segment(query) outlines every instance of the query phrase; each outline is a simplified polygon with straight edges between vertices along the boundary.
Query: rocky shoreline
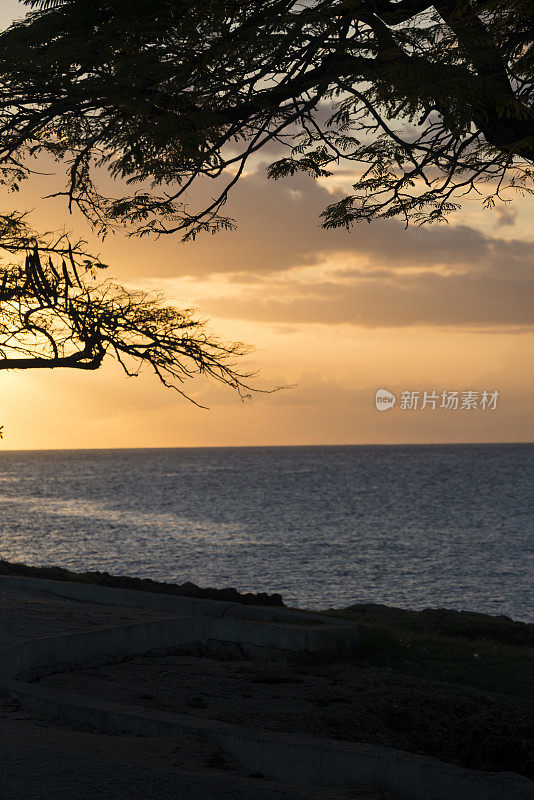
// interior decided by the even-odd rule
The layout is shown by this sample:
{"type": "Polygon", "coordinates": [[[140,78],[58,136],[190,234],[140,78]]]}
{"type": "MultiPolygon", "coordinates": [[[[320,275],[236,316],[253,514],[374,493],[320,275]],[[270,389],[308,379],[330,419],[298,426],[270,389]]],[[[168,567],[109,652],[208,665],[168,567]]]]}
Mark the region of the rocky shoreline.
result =
{"type": "MultiPolygon", "coordinates": [[[[131,659],[120,665],[102,665],[45,678],[42,686],[103,696],[108,689],[110,698],[122,697],[126,703],[172,713],[205,715],[231,723],[266,724],[269,729],[355,743],[376,744],[434,758],[469,769],[512,772],[534,779],[533,741],[534,721],[534,625],[503,616],[445,609],[407,610],[374,603],[362,603],[321,613],[359,624],[360,639],[352,652],[329,663],[263,666],[259,672],[248,662],[222,662],[185,653],[177,654],[177,663],[166,657],[131,659]]],[[[48,592],[41,582],[6,583],[2,600],[3,619],[0,645],[7,648],[29,638],[67,634],[96,626],[149,621],[162,615],[139,609],[120,609],[62,598],[48,592]]],[[[55,567],[34,567],[0,560],[0,575],[59,580],[261,605],[284,605],[280,595],[242,594],[232,589],[202,589],[191,584],[175,585],[96,572],[78,573],[55,567]]]]}
{"type": "Polygon", "coordinates": [[[240,603],[246,605],[255,605],[284,607],[285,605],[280,594],[275,593],[269,594],[264,592],[254,593],[242,593],[231,587],[221,589],[211,588],[202,588],[190,582],[178,584],[157,581],[147,578],[140,578],[114,575],[107,572],[95,571],[75,572],[58,566],[32,566],[21,563],[11,562],[0,558],[0,575],[8,575],[64,581],[71,581],[124,589],[128,589],[190,597],[200,599],[206,599],[240,603]]]}
{"type": "MultiPolygon", "coordinates": [[[[406,628],[414,632],[439,634],[473,640],[481,638],[513,645],[534,647],[534,624],[513,619],[505,615],[493,615],[480,612],[442,608],[426,608],[421,610],[405,609],[378,603],[357,603],[342,609],[328,609],[327,613],[348,615],[363,624],[367,623],[406,628]]],[[[232,587],[217,588],[211,587],[200,587],[192,582],[172,583],[145,578],[116,575],[103,571],[91,571],[77,572],[58,566],[33,566],[0,558],[0,575],[6,575],[85,583],[115,588],[128,589],[196,598],[274,607],[287,607],[279,593],[253,592],[242,593],[232,587]]]]}

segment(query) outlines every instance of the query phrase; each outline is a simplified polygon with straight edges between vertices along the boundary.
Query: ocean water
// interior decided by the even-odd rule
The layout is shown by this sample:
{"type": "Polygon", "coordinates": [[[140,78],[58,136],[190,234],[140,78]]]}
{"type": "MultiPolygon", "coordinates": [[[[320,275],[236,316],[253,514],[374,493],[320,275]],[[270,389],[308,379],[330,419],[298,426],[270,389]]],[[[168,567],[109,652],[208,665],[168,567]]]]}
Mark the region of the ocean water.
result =
{"type": "Polygon", "coordinates": [[[478,610],[534,622],[534,445],[391,446],[167,449],[0,452],[0,557],[32,564],[53,564],[75,569],[95,570],[217,587],[232,586],[242,591],[280,592],[287,603],[310,608],[342,607],[357,602],[379,602],[414,608],[433,606],[478,610]]]}

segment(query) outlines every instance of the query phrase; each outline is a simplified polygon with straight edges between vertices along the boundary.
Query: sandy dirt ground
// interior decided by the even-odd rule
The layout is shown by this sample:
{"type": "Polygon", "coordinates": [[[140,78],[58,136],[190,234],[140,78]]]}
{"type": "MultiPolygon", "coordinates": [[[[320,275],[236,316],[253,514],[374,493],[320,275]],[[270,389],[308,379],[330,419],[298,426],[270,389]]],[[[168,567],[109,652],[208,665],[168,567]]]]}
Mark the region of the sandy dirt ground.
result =
{"type": "Polygon", "coordinates": [[[390,669],[367,666],[360,662],[338,662],[305,666],[257,663],[249,661],[224,661],[180,655],[155,656],[145,655],[121,663],[89,667],[61,674],[45,676],[37,681],[41,685],[103,700],[155,710],[207,718],[264,730],[381,745],[434,757],[472,769],[507,769],[510,763],[520,773],[529,742],[532,714],[513,701],[394,672],[390,669]]]}
{"type": "Polygon", "coordinates": [[[160,737],[142,737],[122,734],[117,735],[76,727],[57,721],[43,719],[22,710],[12,700],[0,699],[0,795],[3,800],[137,800],[260,800],[396,800],[393,794],[368,788],[318,789],[311,787],[295,787],[271,781],[259,775],[250,775],[215,746],[194,736],[160,737]]]}
{"type": "MultiPolygon", "coordinates": [[[[0,799],[5,800],[145,800],[153,798],[162,800],[395,800],[395,795],[368,787],[333,788],[296,787],[274,782],[260,775],[251,775],[214,745],[195,736],[143,737],[125,734],[113,735],[100,731],[42,718],[22,710],[16,701],[0,697],[0,799]]],[[[12,646],[25,639],[84,630],[104,625],[123,624],[166,616],[135,609],[111,607],[61,598],[37,588],[22,589],[0,578],[0,649],[12,646]]],[[[207,708],[202,699],[202,693],[208,685],[215,701],[218,691],[225,692],[222,670],[240,677],[251,663],[223,662],[172,656],[166,666],[152,663],[150,675],[135,677],[127,672],[135,662],[118,663],[112,681],[97,672],[84,670],[49,676],[42,680],[67,691],[74,691],[77,680],[90,679],[89,695],[107,699],[113,686],[123,685],[121,697],[128,705],[133,697],[137,706],[160,707],[153,694],[167,693],[174,669],[190,676],[188,694],[177,703],[197,715],[205,715],[207,708]],[[194,682],[201,681],[203,689],[194,682]]]]}
{"type": "Polygon", "coordinates": [[[123,624],[165,617],[164,613],[147,611],[140,609],[114,607],[90,603],[59,597],[38,587],[32,588],[20,587],[8,577],[0,576],[0,648],[5,648],[16,644],[24,640],[58,634],[65,634],[97,627],[123,624]]]}

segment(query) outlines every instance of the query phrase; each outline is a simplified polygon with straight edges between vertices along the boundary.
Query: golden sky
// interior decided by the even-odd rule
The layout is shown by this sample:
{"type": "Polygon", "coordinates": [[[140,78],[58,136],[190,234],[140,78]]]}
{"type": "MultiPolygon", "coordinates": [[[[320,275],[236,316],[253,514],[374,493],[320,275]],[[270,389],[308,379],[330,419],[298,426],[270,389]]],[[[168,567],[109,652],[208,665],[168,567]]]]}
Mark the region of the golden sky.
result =
{"type": "MultiPolygon", "coordinates": [[[[205,412],[158,384],[150,374],[129,380],[112,361],[97,373],[70,371],[0,373],[0,424],[4,425],[4,449],[119,447],[525,441],[534,440],[533,374],[534,340],[534,199],[521,199],[496,211],[483,211],[479,201],[467,201],[448,225],[404,229],[400,222],[391,221],[357,226],[352,232],[320,230],[318,213],[351,182],[346,174],[321,185],[304,176],[275,183],[266,179],[262,162],[255,162],[229,202],[226,211],[238,221],[238,230],[205,237],[185,246],[175,238],[135,240],[118,235],[94,244],[113,276],[134,286],[162,287],[175,305],[194,306],[210,321],[210,329],[226,339],[244,341],[256,348],[246,365],[261,370],[258,386],[291,385],[274,395],[257,395],[243,404],[229,389],[201,381],[188,385],[191,396],[212,408],[205,412]],[[497,410],[403,410],[398,406],[382,414],[375,409],[376,389],[385,387],[399,396],[402,391],[500,391],[497,410]]],[[[42,200],[41,196],[61,186],[62,176],[33,179],[19,195],[2,194],[3,208],[33,209],[32,222],[37,229],[64,227],[87,236],[87,227],[77,216],[69,217],[60,201],[42,200]]],[[[19,4],[3,0],[0,24],[5,25],[19,4]]]]}

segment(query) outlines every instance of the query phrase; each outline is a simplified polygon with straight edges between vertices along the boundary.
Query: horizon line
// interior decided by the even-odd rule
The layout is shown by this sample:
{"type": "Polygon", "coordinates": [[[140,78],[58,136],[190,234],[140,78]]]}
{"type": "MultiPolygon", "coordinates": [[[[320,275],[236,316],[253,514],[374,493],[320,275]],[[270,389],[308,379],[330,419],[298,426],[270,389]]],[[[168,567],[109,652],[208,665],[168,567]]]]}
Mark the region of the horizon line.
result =
{"type": "Polygon", "coordinates": [[[474,442],[466,441],[444,442],[411,442],[379,443],[345,443],[341,444],[333,443],[309,444],[261,444],[239,445],[197,445],[143,446],[97,447],[26,448],[0,449],[0,453],[69,452],[90,452],[144,450],[181,450],[210,449],[214,450],[231,449],[272,449],[344,447],[348,448],[383,447],[424,447],[495,446],[534,445],[534,441],[500,441],[474,442]]]}

